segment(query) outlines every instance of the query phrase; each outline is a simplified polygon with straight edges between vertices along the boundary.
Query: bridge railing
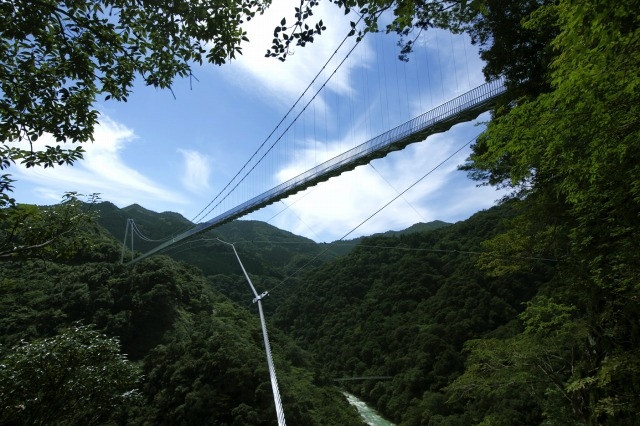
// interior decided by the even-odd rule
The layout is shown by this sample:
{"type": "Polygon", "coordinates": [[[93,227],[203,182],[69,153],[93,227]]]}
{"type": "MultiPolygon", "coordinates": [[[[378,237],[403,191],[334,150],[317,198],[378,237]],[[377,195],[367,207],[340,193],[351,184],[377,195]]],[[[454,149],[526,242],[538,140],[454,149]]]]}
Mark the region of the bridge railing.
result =
{"type": "Polygon", "coordinates": [[[455,120],[445,129],[440,129],[435,126],[440,123],[449,124],[449,119],[460,116],[467,111],[475,111],[482,112],[488,109],[496,98],[505,92],[504,79],[499,79],[484,84],[449,101],[372,139],[306,171],[245,202],[205,223],[216,224],[221,221],[227,221],[237,218],[239,213],[244,215],[309,187],[314,184],[334,176],[333,172],[338,171],[342,172],[350,170],[363,163],[384,155],[390,151],[400,149],[411,143],[423,140],[430,134],[446,130],[455,123],[469,120],[463,116],[460,121],[455,120]],[[372,155],[377,153],[382,154],[378,156],[372,155]],[[429,132],[430,128],[435,131],[429,132]]]}
{"type": "Polygon", "coordinates": [[[481,113],[491,108],[496,100],[506,91],[504,80],[500,78],[477,87],[368,141],[316,166],[225,212],[206,222],[201,223],[128,263],[133,263],[160,251],[174,243],[245,215],[316,184],[367,163],[376,158],[384,157],[389,152],[401,149],[410,144],[424,140],[431,134],[445,131],[456,124],[473,119],[481,113]]]}

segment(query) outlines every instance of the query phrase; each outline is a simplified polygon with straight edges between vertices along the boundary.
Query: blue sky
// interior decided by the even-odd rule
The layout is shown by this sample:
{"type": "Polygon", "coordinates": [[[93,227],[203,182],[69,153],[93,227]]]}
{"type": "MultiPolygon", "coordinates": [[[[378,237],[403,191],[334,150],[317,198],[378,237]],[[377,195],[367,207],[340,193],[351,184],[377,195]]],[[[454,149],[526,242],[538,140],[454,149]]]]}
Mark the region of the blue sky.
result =
{"type": "MultiPolygon", "coordinates": [[[[174,211],[199,222],[213,216],[196,217],[240,169],[272,131],[326,62],[349,30],[349,19],[333,5],[321,3],[317,16],[321,16],[329,29],[312,44],[295,50],[285,63],[263,56],[270,45],[273,29],[283,16],[290,16],[294,3],[280,1],[246,28],[251,42],[243,46],[244,55],[224,66],[204,65],[193,70],[198,81],[176,80],[173,94],[138,84],[127,103],[105,102],[97,104],[101,116],[94,143],[85,145],[85,159],[73,166],[53,169],[27,169],[17,166],[9,170],[17,180],[13,196],[21,203],[52,204],[58,202],[66,190],[85,194],[100,193],[101,198],[122,207],[135,203],[155,211],[174,211]]],[[[398,60],[397,35],[368,35],[325,87],[319,89],[348,51],[344,47],[303,100],[303,105],[318,91],[315,99],[256,171],[220,208],[232,207],[325,160],[367,140],[482,83],[482,64],[468,38],[431,30],[419,37],[418,46],[407,64],[398,60]]],[[[242,218],[268,221],[278,227],[325,243],[342,237],[480,132],[477,122],[489,119],[486,113],[477,120],[454,128],[341,176],[242,218]]],[[[405,228],[415,223],[437,220],[456,222],[494,204],[501,195],[491,188],[479,187],[456,168],[470,153],[466,148],[347,238],[405,228]]],[[[265,145],[269,147],[291,121],[286,121],[265,145]]],[[[350,38],[348,48],[356,41],[350,38]]]]}

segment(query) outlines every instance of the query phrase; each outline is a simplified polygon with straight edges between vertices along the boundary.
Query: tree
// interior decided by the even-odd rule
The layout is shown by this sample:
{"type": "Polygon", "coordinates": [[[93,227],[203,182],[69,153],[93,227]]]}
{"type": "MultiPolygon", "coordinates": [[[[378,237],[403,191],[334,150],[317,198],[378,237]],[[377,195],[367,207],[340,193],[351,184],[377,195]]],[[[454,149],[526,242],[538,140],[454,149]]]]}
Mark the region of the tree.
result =
{"type": "Polygon", "coordinates": [[[481,8],[469,8],[456,29],[470,33],[472,43],[480,45],[480,56],[485,61],[484,70],[485,77],[490,81],[504,76],[508,90],[512,92],[509,98],[513,99],[525,96],[535,96],[550,89],[549,80],[549,64],[553,56],[551,42],[557,34],[557,27],[553,16],[548,16],[544,26],[523,26],[522,21],[528,19],[531,14],[542,6],[551,3],[549,0],[531,0],[523,1],[501,0],[485,0],[481,8]]]}
{"type": "Polygon", "coordinates": [[[34,258],[57,260],[70,258],[81,249],[83,242],[81,234],[82,228],[91,225],[96,218],[92,206],[99,197],[95,194],[88,197],[89,204],[82,202],[78,193],[67,193],[60,204],[54,206],[42,207],[23,204],[6,208],[0,208],[0,261],[34,258]]]}
{"type": "MultiPolygon", "coordinates": [[[[401,37],[399,44],[401,48],[400,59],[407,60],[407,54],[411,52],[415,38],[411,36],[414,31],[421,32],[426,29],[435,27],[451,29],[460,29],[460,23],[469,19],[469,14],[479,11],[484,4],[486,0],[430,0],[417,2],[402,0],[330,0],[344,11],[345,15],[354,11],[359,18],[357,22],[351,21],[351,36],[357,35],[360,40],[366,33],[384,31],[388,33],[395,33],[401,37]],[[393,14],[393,19],[381,29],[380,23],[384,14],[385,18],[393,14]]],[[[320,35],[326,28],[322,20],[309,25],[308,21],[313,15],[313,8],[319,4],[318,0],[300,0],[300,6],[295,8],[295,19],[293,24],[287,25],[287,21],[284,17],[274,31],[273,47],[268,51],[266,56],[275,57],[284,61],[289,53],[291,46],[303,46],[314,41],[314,37],[320,35]]]]}
{"type": "Polygon", "coordinates": [[[76,325],[53,337],[30,343],[23,343],[4,354],[0,368],[0,421],[4,424],[104,424],[116,419],[138,402],[138,392],[136,388],[141,377],[138,369],[121,355],[117,339],[107,337],[86,326],[76,325]]]}
{"type": "MultiPolygon", "coordinates": [[[[4,143],[25,140],[33,144],[46,131],[58,141],[84,142],[91,140],[98,113],[89,109],[99,95],[126,102],[135,77],[139,74],[146,84],[168,89],[176,76],[190,76],[192,63],[202,63],[204,59],[219,65],[241,52],[240,43],[248,40],[239,25],[264,9],[265,3],[255,0],[247,0],[222,3],[211,0],[195,2],[181,1],[140,1],[107,0],[96,2],[79,1],[19,0],[0,4],[0,53],[2,60],[0,87],[4,95],[0,103],[1,114],[0,139],[4,143]]],[[[51,166],[57,162],[75,159],[73,150],[48,149],[42,156],[27,150],[3,146],[2,156],[20,160],[28,166],[42,164],[51,166]]]]}
{"type": "Polygon", "coordinates": [[[580,275],[588,275],[598,283],[617,282],[627,287],[639,276],[636,261],[638,226],[637,212],[640,204],[640,174],[638,140],[640,133],[639,95],[640,35],[638,16],[633,11],[638,2],[630,0],[616,7],[593,1],[593,11],[566,1],[544,7],[534,14],[526,26],[536,27],[546,22],[545,16],[553,14],[558,17],[560,32],[553,42],[556,53],[550,74],[553,90],[529,101],[521,102],[506,115],[493,121],[484,135],[476,144],[468,166],[492,184],[513,187],[515,197],[537,200],[538,206],[529,208],[538,221],[546,220],[547,240],[558,235],[559,227],[568,238],[563,247],[565,256],[577,256],[585,268],[580,275]],[[552,207],[554,214],[545,216],[543,210],[552,207]]]}
{"type": "MultiPolygon", "coordinates": [[[[61,144],[66,142],[81,143],[93,140],[94,128],[98,121],[98,112],[93,105],[99,98],[126,102],[136,78],[140,77],[146,84],[161,88],[170,88],[175,78],[192,76],[192,64],[202,64],[204,60],[220,65],[242,53],[240,43],[249,41],[241,25],[266,9],[271,0],[235,0],[226,2],[219,0],[188,1],[148,0],[136,1],[124,0],[80,1],[70,0],[17,0],[0,3],[0,169],[5,170],[18,161],[27,167],[69,165],[82,158],[82,146],[70,148],[61,144]],[[53,136],[58,145],[42,147],[37,142],[45,133],[53,136]]],[[[15,203],[7,194],[11,190],[13,181],[7,173],[0,176],[0,208],[15,203]]]]}
{"type": "MultiPolygon", "coordinates": [[[[633,424],[638,405],[636,396],[640,387],[640,368],[636,360],[640,345],[640,336],[637,329],[640,311],[637,295],[640,284],[640,216],[640,149],[638,143],[640,131],[640,19],[637,12],[640,2],[633,0],[612,3],[598,0],[582,1],[562,0],[537,8],[523,23],[524,28],[537,32],[546,29],[549,22],[555,22],[557,33],[550,45],[554,50],[548,73],[550,90],[537,96],[519,99],[489,124],[487,132],[478,140],[466,168],[482,181],[514,189],[511,197],[523,200],[523,208],[514,228],[486,247],[522,255],[539,254],[542,247],[560,261],[555,283],[545,290],[561,305],[571,307],[585,332],[573,351],[565,355],[562,386],[568,393],[582,396],[583,404],[575,418],[591,424],[633,424]]],[[[553,336],[541,336],[540,347],[558,347],[553,336]]],[[[490,266],[498,274],[510,271],[502,261],[490,266]]]]}
{"type": "Polygon", "coordinates": [[[588,403],[582,392],[569,390],[565,386],[573,370],[579,368],[578,358],[570,356],[579,350],[586,333],[583,322],[575,316],[576,308],[559,304],[546,297],[538,297],[527,304],[527,309],[519,316],[524,324],[524,332],[505,339],[489,338],[468,341],[465,345],[468,354],[466,371],[448,386],[450,399],[465,401],[483,425],[540,424],[543,412],[549,424],[583,424],[586,420],[585,409],[588,403]]]}
{"type": "MultiPolygon", "coordinates": [[[[248,40],[240,25],[262,11],[270,2],[258,0],[242,0],[223,2],[218,0],[190,1],[140,1],[114,0],[92,1],[17,0],[0,3],[0,139],[0,169],[6,169],[17,161],[28,167],[71,164],[82,157],[82,147],[38,146],[36,141],[45,133],[52,135],[58,143],[70,142],[80,143],[92,140],[99,113],[92,107],[99,97],[126,102],[135,80],[139,75],[146,84],[161,88],[169,88],[176,77],[190,77],[192,63],[201,64],[204,60],[221,65],[241,52],[240,43],[248,40]]],[[[0,192],[6,201],[11,201],[6,195],[12,182],[7,174],[0,177],[0,192]]]]}

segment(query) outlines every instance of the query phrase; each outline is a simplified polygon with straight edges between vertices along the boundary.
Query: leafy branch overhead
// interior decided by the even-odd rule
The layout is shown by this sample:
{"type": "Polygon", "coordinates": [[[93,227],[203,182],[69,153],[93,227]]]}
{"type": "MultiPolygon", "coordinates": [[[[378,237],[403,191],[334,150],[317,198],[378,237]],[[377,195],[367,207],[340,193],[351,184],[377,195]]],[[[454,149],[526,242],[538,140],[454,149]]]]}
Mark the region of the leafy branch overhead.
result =
{"type": "MultiPolygon", "coordinates": [[[[170,88],[175,78],[190,76],[193,64],[201,64],[205,61],[220,65],[242,53],[240,44],[249,40],[241,27],[243,23],[264,10],[268,3],[260,0],[241,0],[225,3],[218,0],[186,1],[130,1],[118,0],[90,1],[17,0],[0,3],[0,140],[0,157],[3,170],[16,161],[29,166],[51,166],[73,163],[82,157],[82,149],[38,145],[42,136],[49,133],[57,143],[92,141],[99,114],[94,105],[98,99],[126,101],[137,77],[147,84],[159,88],[170,88]]],[[[11,186],[11,181],[2,179],[3,195],[11,186]]]]}
{"type": "MultiPolygon", "coordinates": [[[[397,33],[401,38],[398,44],[401,46],[400,59],[407,60],[407,54],[412,51],[414,41],[413,37],[404,40],[416,30],[421,31],[431,27],[445,28],[457,31],[461,29],[461,23],[475,15],[483,4],[483,0],[468,1],[446,0],[439,0],[422,2],[378,0],[329,0],[343,10],[345,15],[354,12],[358,17],[357,22],[350,21],[351,29],[347,36],[356,36],[359,42],[366,33],[382,31],[379,26],[382,15],[388,11],[393,13],[393,20],[382,30],[388,33],[397,33]]],[[[295,7],[295,22],[288,26],[286,16],[274,30],[272,46],[264,56],[277,58],[284,62],[288,55],[292,54],[294,46],[304,47],[325,31],[326,27],[322,19],[315,23],[307,22],[314,14],[314,10],[320,3],[316,0],[300,0],[300,5],[295,7]]]]}
{"type": "MultiPolygon", "coordinates": [[[[243,28],[245,23],[265,11],[271,4],[271,0],[152,0],[108,0],[96,1],[60,0],[17,0],[0,3],[0,167],[6,169],[17,162],[29,167],[71,164],[82,158],[82,147],[65,147],[64,142],[81,143],[92,141],[99,114],[95,106],[96,101],[127,101],[137,78],[156,88],[170,89],[176,78],[192,77],[192,66],[206,62],[221,65],[242,53],[242,43],[249,41],[243,28]],[[50,146],[42,146],[43,134],[56,141],[50,146]]],[[[393,11],[394,19],[385,29],[407,37],[413,28],[451,27],[455,14],[470,9],[466,1],[440,0],[419,3],[383,0],[330,0],[347,14],[354,10],[359,16],[358,22],[351,22],[350,34],[360,38],[369,31],[378,32],[378,22],[385,11],[393,11]]],[[[266,55],[284,61],[295,46],[304,47],[327,29],[323,20],[310,23],[319,0],[302,0],[294,10],[294,20],[282,19],[274,29],[272,45],[266,55]]],[[[12,189],[12,180],[5,176],[0,181],[0,194],[3,205],[12,205],[12,199],[5,194],[12,189]]],[[[403,55],[412,48],[412,40],[404,43],[403,55]]],[[[475,6],[480,0],[468,3],[475,6]]]]}
{"type": "Polygon", "coordinates": [[[322,31],[326,30],[322,20],[318,21],[312,28],[306,22],[309,17],[313,15],[312,7],[317,6],[318,2],[314,0],[306,2],[302,0],[299,7],[295,7],[295,16],[296,20],[293,25],[287,26],[286,18],[282,18],[279,26],[274,29],[272,50],[267,50],[266,57],[275,57],[284,62],[286,57],[292,53],[291,47],[291,43],[295,41],[296,46],[304,47],[308,43],[313,43],[315,35],[321,35],[322,31]]]}
{"type": "MultiPolygon", "coordinates": [[[[33,144],[46,133],[51,134],[57,142],[84,142],[92,140],[98,113],[92,106],[97,99],[126,101],[138,76],[147,84],[160,88],[170,88],[175,78],[191,76],[192,64],[201,64],[205,61],[220,65],[242,53],[241,43],[248,41],[243,25],[270,6],[269,0],[238,0],[224,3],[219,0],[187,1],[148,1],[132,2],[121,0],[88,1],[17,0],[0,4],[0,86],[3,96],[0,100],[0,141],[4,144],[25,141],[30,143],[28,149],[19,148],[23,156],[38,149],[33,144]]],[[[465,5],[454,1],[434,1],[418,4],[402,2],[333,0],[347,14],[356,9],[365,27],[357,31],[353,22],[351,33],[360,37],[368,31],[378,31],[378,20],[384,11],[392,9],[396,18],[386,29],[406,36],[413,27],[447,26],[452,12],[465,5]]],[[[284,60],[293,46],[304,46],[327,29],[322,19],[312,25],[307,22],[320,2],[316,0],[302,0],[295,10],[295,22],[289,26],[284,18],[275,29],[272,49],[266,53],[284,60]]],[[[5,158],[19,159],[14,151],[3,150],[0,154],[5,158]]],[[[64,159],[74,162],[78,157],[71,155],[64,159]]]]}

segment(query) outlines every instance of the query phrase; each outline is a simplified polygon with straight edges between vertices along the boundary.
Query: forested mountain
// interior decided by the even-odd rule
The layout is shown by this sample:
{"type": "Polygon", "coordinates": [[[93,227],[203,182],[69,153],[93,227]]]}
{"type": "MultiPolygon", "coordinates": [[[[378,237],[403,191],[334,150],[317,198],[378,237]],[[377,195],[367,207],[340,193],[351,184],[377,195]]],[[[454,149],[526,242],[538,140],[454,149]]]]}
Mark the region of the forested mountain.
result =
{"type": "MultiPolygon", "coordinates": [[[[547,390],[553,373],[563,378],[563,357],[574,352],[584,335],[572,309],[558,304],[553,295],[565,284],[558,257],[510,253],[496,246],[520,215],[530,209],[528,200],[512,200],[455,224],[423,232],[363,238],[350,253],[302,268],[296,276],[283,283],[285,272],[265,263],[270,256],[239,248],[241,256],[256,259],[249,272],[258,290],[273,290],[265,301],[285,411],[290,424],[359,424],[359,420],[336,389],[333,377],[384,377],[380,379],[339,382],[340,386],[360,396],[398,424],[477,424],[489,416],[503,424],[540,424],[549,415],[544,408],[549,406],[566,419],[573,418],[562,401],[547,390]],[[548,396],[546,403],[515,387],[519,381],[548,396]],[[500,385],[500,369],[493,364],[511,365],[509,386],[500,385]],[[548,356],[557,361],[550,371],[536,372],[536,365],[548,356]],[[521,366],[508,360],[516,352],[528,362],[521,366]],[[546,346],[552,335],[553,346],[546,346]]],[[[51,413],[51,423],[101,424],[108,419],[128,424],[168,422],[236,424],[275,424],[275,415],[259,325],[249,288],[239,271],[204,276],[200,270],[160,254],[130,266],[119,264],[121,243],[110,237],[105,229],[95,224],[77,231],[83,248],[63,262],[37,261],[4,262],[0,271],[0,308],[3,406],[0,417],[7,424],[36,422],[25,413],[51,413]],[[79,388],[57,390],[51,387],[51,377],[97,384],[101,397],[87,400],[79,388]],[[46,366],[45,382],[33,381],[39,375],[20,375],[26,366],[46,366]],[[106,379],[97,372],[121,371],[122,380],[106,379]],[[126,399],[108,395],[120,386],[127,386],[126,399]],[[66,403],[42,407],[37,400],[55,400],[62,397],[66,403]],[[97,408],[106,398],[114,409],[106,413],[97,408]],[[109,341],[116,336],[127,358],[119,359],[119,348],[109,341]],[[70,379],[66,362],[79,366],[70,379]],[[52,361],[49,354],[57,352],[71,354],[52,361]],[[32,411],[15,410],[22,406],[35,407],[32,411]],[[79,404],[90,408],[77,410],[79,404]]],[[[233,222],[225,238],[256,242],[262,238],[274,245],[305,240],[257,222],[233,222]]],[[[168,216],[147,211],[149,229],[168,216]]],[[[238,267],[235,258],[227,256],[228,266],[238,267]]]]}
{"type": "MultiPolygon", "coordinates": [[[[290,297],[277,308],[277,326],[297,339],[303,347],[313,353],[324,367],[336,377],[391,376],[390,380],[345,381],[345,386],[399,424],[448,424],[473,424],[476,413],[461,404],[448,404],[444,390],[464,369],[466,355],[463,350],[465,343],[474,338],[507,336],[520,328],[516,321],[524,306],[549,279],[553,271],[554,262],[527,258],[528,270],[509,277],[491,278],[476,266],[483,241],[500,232],[503,222],[514,215],[515,206],[507,205],[478,213],[468,220],[426,233],[408,234],[397,237],[373,236],[362,240],[362,245],[346,256],[308,272],[291,291],[290,297]]],[[[537,418],[529,412],[527,398],[525,394],[517,403],[522,405],[523,415],[513,417],[513,424],[525,424],[528,417],[537,418]]]]}
{"type": "MultiPolygon", "coordinates": [[[[277,228],[264,222],[256,221],[236,220],[216,228],[186,242],[174,245],[162,253],[200,268],[216,288],[236,302],[242,304],[250,303],[254,296],[248,285],[232,249],[218,240],[234,243],[244,266],[251,275],[259,292],[273,288],[286,279],[289,284],[297,280],[299,272],[350,252],[361,242],[361,238],[329,244],[318,244],[311,240],[277,228]]],[[[139,231],[147,240],[134,235],[134,250],[139,253],[149,250],[168,237],[189,229],[193,224],[177,213],[170,212],[156,213],[135,204],[121,209],[108,202],[102,202],[95,207],[99,211],[98,222],[117,239],[123,242],[128,219],[133,219],[139,231]]],[[[397,235],[420,232],[447,226],[445,222],[435,221],[428,223],[419,223],[400,231],[388,231],[384,235],[397,235]]],[[[272,302],[264,307],[270,312],[286,294],[279,292],[271,296],[272,302]]],[[[130,248],[131,231],[129,229],[126,244],[130,248]]]]}
{"type": "MultiPolygon", "coordinates": [[[[277,424],[260,325],[255,307],[240,307],[214,289],[215,280],[207,280],[197,268],[176,262],[165,256],[156,256],[131,266],[119,265],[118,241],[108,239],[98,227],[81,238],[100,235],[100,241],[111,241],[111,259],[104,259],[104,242],[95,246],[96,253],[87,245],[81,256],[65,263],[34,261],[4,262],[0,271],[0,365],[0,424],[102,424],[115,422],[130,424],[277,424]],[[119,340],[124,359],[113,336],[119,340]]],[[[285,412],[291,424],[361,424],[358,415],[334,386],[327,375],[312,362],[311,357],[274,327],[270,332],[272,350],[276,365],[285,412]]]]}
{"type": "MultiPolygon", "coordinates": [[[[165,253],[178,260],[185,260],[198,267],[207,275],[238,273],[237,261],[231,249],[218,241],[217,237],[227,242],[237,244],[237,248],[242,254],[243,263],[256,275],[282,276],[289,269],[318,255],[323,250],[311,240],[277,228],[264,222],[238,220],[213,229],[185,243],[176,244],[165,253]]],[[[108,202],[102,202],[95,207],[101,213],[97,221],[117,239],[124,242],[130,249],[131,230],[127,226],[127,220],[132,219],[143,238],[134,235],[134,250],[139,253],[144,253],[170,238],[191,228],[194,224],[177,213],[170,212],[156,213],[135,204],[121,209],[108,202]],[[123,241],[127,229],[127,242],[123,241]]],[[[325,259],[336,254],[328,253],[320,258],[325,259]]]]}
{"type": "MultiPolygon", "coordinates": [[[[414,233],[424,232],[441,228],[451,224],[438,220],[437,220],[426,223],[421,222],[399,231],[390,230],[383,233],[373,234],[376,236],[397,236],[414,233]]],[[[339,255],[343,255],[351,252],[354,248],[360,244],[365,237],[359,237],[351,240],[337,241],[333,242],[331,248],[331,252],[339,255]]]]}
{"type": "MultiPolygon", "coordinates": [[[[258,290],[276,288],[264,303],[270,316],[277,310],[277,322],[270,321],[273,353],[277,363],[286,413],[291,424],[347,424],[358,421],[333,386],[332,377],[359,375],[392,375],[389,382],[365,382],[349,388],[396,420],[412,423],[417,411],[434,408],[419,398],[427,389],[437,395],[463,367],[462,345],[469,339],[486,335],[510,322],[521,309],[520,302],[530,299],[549,267],[534,261],[535,270],[506,287],[502,281],[488,280],[473,266],[482,240],[498,232],[501,221],[512,214],[510,207],[505,205],[449,227],[437,222],[431,231],[398,233],[363,238],[350,254],[305,267],[282,286],[279,281],[287,272],[287,265],[302,266],[324,247],[262,223],[235,221],[219,231],[222,239],[234,241],[258,290]],[[273,247],[282,249],[285,266],[274,265],[273,247]],[[304,351],[290,340],[291,336],[305,347],[304,351]],[[311,413],[301,407],[314,407],[311,413]]],[[[29,261],[3,263],[1,293],[2,354],[10,365],[21,365],[11,358],[22,345],[42,339],[88,339],[77,324],[88,324],[104,335],[117,337],[127,358],[142,376],[128,383],[136,396],[121,402],[111,414],[130,424],[164,418],[193,424],[205,421],[245,424],[270,424],[275,417],[255,306],[250,304],[252,294],[229,247],[218,244],[183,251],[186,260],[201,261],[197,254],[204,248],[227,268],[205,277],[200,270],[159,255],[131,266],[119,265],[120,242],[110,238],[103,227],[94,224],[79,231],[86,246],[64,263],[29,261]]],[[[189,225],[179,214],[151,212],[135,205],[121,210],[108,203],[98,204],[99,222],[117,230],[133,215],[150,236],[168,228],[189,225]]],[[[46,383],[28,383],[27,389],[39,388],[38,396],[55,399],[46,383]]],[[[2,413],[7,423],[25,420],[19,412],[6,408],[2,413]]],[[[70,404],[81,396],[71,392],[64,395],[70,404]]],[[[87,420],[88,413],[75,412],[74,419],[87,420]]],[[[59,413],[62,423],[69,414],[59,413]]]]}

